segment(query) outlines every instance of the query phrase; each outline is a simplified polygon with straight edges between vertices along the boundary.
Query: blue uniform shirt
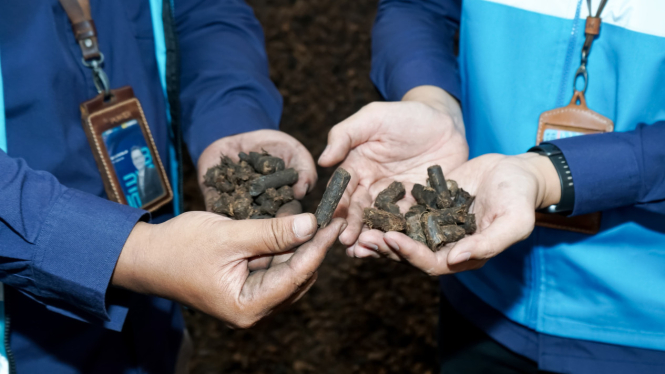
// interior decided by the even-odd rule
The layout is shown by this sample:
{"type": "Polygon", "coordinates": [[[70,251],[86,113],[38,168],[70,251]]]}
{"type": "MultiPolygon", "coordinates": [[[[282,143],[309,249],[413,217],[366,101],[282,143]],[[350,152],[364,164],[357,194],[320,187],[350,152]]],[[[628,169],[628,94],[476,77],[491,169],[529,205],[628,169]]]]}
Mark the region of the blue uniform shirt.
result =
{"type": "MultiPolygon", "coordinates": [[[[143,211],[107,201],[99,173],[80,121],[79,104],[97,95],[90,71],[81,64],[81,55],[67,16],[57,0],[0,1],[0,47],[6,127],[7,153],[0,152],[0,281],[6,285],[6,306],[11,318],[11,345],[19,372],[80,373],[124,373],[143,372],[164,373],[172,371],[184,324],[177,305],[169,301],[109,288],[111,276],[124,242],[137,221],[150,219],[143,211]]],[[[251,9],[242,0],[175,0],[174,15],[181,56],[180,94],[184,139],[195,164],[203,150],[218,138],[243,132],[278,127],[283,102],[269,77],[262,30],[251,9]]],[[[130,85],[141,102],[161,158],[168,171],[168,131],[165,102],[157,64],[149,0],[99,0],[90,3],[112,88],[130,85]]],[[[169,219],[169,212],[153,217],[153,223],[169,219]]]]}

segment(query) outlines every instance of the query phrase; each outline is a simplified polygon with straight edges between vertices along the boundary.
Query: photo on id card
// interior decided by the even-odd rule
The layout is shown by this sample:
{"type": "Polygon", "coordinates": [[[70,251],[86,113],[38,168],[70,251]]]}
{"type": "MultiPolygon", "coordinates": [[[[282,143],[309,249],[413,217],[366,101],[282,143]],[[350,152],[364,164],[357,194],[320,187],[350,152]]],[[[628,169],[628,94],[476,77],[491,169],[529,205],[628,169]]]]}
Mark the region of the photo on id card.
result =
{"type": "Polygon", "coordinates": [[[144,207],[165,195],[166,191],[163,185],[157,168],[154,162],[154,155],[152,154],[137,120],[132,119],[117,126],[102,132],[102,138],[106,147],[119,183],[128,205],[137,208],[144,207]]]}

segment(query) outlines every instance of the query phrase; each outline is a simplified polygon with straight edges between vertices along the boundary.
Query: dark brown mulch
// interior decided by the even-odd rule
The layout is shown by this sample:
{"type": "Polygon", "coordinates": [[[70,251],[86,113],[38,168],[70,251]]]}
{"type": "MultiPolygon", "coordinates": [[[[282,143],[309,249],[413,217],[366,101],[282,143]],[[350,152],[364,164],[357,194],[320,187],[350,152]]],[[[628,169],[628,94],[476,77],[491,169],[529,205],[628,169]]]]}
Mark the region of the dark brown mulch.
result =
{"type": "MultiPolygon", "coordinates": [[[[296,304],[247,331],[232,331],[222,323],[200,313],[188,314],[186,319],[195,344],[195,353],[191,368],[192,373],[436,373],[436,333],[438,294],[436,281],[406,266],[383,260],[361,260],[347,258],[341,245],[337,245],[329,254],[320,270],[317,284],[296,304]]],[[[370,57],[370,32],[377,4],[377,0],[250,0],[265,30],[272,77],[283,96],[285,105],[281,128],[302,142],[317,158],[322,151],[330,128],[368,103],[380,99],[369,79],[370,57]]],[[[320,181],[316,189],[303,203],[305,211],[314,211],[333,169],[319,169],[320,181]]],[[[190,170],[186,191],[189,209],[201,209],[202,205],[190,170]]]]}

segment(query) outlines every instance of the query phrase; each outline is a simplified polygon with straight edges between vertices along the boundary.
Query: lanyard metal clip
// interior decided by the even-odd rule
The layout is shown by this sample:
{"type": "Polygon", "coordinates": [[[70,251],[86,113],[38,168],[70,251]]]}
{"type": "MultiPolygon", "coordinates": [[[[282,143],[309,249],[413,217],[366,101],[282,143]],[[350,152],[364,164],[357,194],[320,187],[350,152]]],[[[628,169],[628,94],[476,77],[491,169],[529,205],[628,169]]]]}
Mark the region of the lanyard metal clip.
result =
{"type": "Polygon", "coordinates": [[[97,90],[100,94],[104,93],[104,98],[106,99],[110,98],[111,94],[110,89],[110,83],[107,75],[104,71],[102,67],[104,60],[104,55],[100,52],[100,59],[93,59],[89,61],[82,59],[83,65],[93,70],[93,81],[97,90]]]}

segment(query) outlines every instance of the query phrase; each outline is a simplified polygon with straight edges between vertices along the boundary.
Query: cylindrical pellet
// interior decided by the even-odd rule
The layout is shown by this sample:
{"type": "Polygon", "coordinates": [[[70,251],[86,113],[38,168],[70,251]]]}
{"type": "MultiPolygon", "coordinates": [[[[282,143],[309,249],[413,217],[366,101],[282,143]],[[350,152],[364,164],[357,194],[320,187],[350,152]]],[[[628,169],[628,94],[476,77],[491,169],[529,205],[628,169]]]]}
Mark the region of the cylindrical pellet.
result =
{"type": "Polygon", "coordinates": [[[420,219],[423,212],[419,212],[416,210],[409,210],[405,216],[406,220],[406,232],[409,237],[414,240],[418,241],[427,245],[427,241],[421,225],[420,219]]]}
{"type": "Polygon", "coordinates": [[[351,178],[350,174],[345,170],[341,168],[338,168],[333,175],[329,184],[324,193],[320,203],[315,213],[318,225],[322,228],[328,226],[337,207],[351,178]]]}
{"type": "Polygon", "coordinates": [[[396,181],[391,183],[387,188],[379,193],[375,201],[375,206],[380,209],[395,214],[400,214],[399,207],[395,203],[401,199],[405,196],[405,188],[401,182],[396,181]]]}
{"type": "Polygon", "coordinates": [[[428,168],[427,171],[429,179],[429,182],[432,188],[434,188],[436,192],[440,194],[445,192],[449,197],[449,193],[442,169],[439,165],[433,165],[428,168]]]}
{"type": "Polygon", "coordinates": [[[433,209],[437,209],[437,201],[438,195],[434,189],[429,187],[425,187],[419,184],[414,184],[411,194],[419,205],[424,205],[429,207],[433,209]]]}
{"type": "Polygon", "coordinates": [[[441,232],[441,227],[438,223],[434,215],[430,212],[425,212],[421,217],[421,223],[422,229],[425,235],[427,244],[432,251],[436,251],[439,247],[445,244],[443,236],[441,232]]]}
{"type": "Polygon", "coordinates": [[[253,180],[250,185],[249,192],[251,196],[257,196],[264,192],[267,188],[279,188],[283,186],[295,184],[298,180],[298,174],[296,170],[292,168],[260,177],[253,180]]]}
{"type": "Polygon", "coordinates": [[[374,208],[364,208],[363,221],[371,229],[377,229],[384,232],[393,231],[404,231],[406,228],[406,221],[404,217],[400,215],[393,214],[389,212],[374,208]]]}

